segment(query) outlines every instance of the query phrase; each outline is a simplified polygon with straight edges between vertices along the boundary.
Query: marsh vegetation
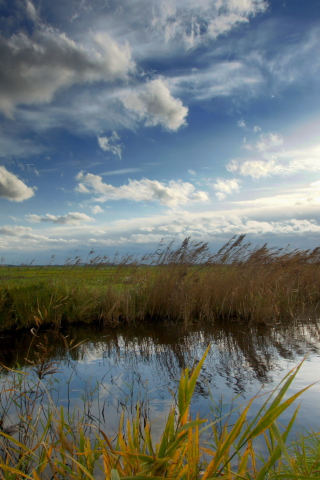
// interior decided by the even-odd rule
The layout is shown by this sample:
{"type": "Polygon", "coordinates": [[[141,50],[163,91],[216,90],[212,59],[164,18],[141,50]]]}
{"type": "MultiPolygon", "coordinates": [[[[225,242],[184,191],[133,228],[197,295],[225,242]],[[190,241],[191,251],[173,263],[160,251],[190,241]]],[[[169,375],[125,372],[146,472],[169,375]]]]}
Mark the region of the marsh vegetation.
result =
{"type": "Polygon", "coordinates": [[[37,327],[52,324],[58,327],[74,322],[93,323],[102,325],[136,324],[142,322],[190,322],[238,321],[266,323],[286,318],[295,318],[299,315],[311,315],[317,312],[320,299],[320,247],[310,250],[271,249],[267,245],[252,247],[243,236],[232,239],[213,255],[207,243],[191,241],[188,237],[177,249],[172,242],[168,245],[160,244],[154,253],[140,257],[128,256],[111,258],[95,256],[92,251],[84,263],[79,257],[68,258],[64,266],[52,266],[36,267],[32,266],[8,267],[3,266],[0,271],[0,330],[37,327]]]}
{"type": "Polygon", "coordinates": [[[232,239],[213,255],[207,244],[186,239],[180,246],[160,244],[155,253],[139,257],[100,257],[91,252],[85,261],[78,257],[68,258],[64,265],[0,267],[0,364],[0,480],[124,479],[168,478],[186,480],[221,478],[229,479],[320,478],[320,438],[317,431],[297,429],[298,409],[296,400],[310,391],[304,386],[292,392],[292,383],[299,375],[300,366],[286,374],[278,388],[272,393],[265,391],[250,399],[246,393],[249,385],[272,384],[272,373],[283,368],[277,357],[292,361],[310,351],[319,354],[319,326],[316,319],[320,300],[320,248],[309,250],[271,249],[266,245],[254,247],[242,236],[232,239]],[[238,397],[237,402],[226,403],[220,398],[224,391],[210,389],[219,377],[238,397]],[[156,381],[147,388],[138,367],[141,363],[155,370],[156,381]],[[71,379],[80,376],[78,365],[93,365],[90,375],[80,386],[71,379]],[[160,411],[152,407],[154,389],[161,398],[158,404],[160,411]],[[212,346],[198,363],[194,361],[210,342],[212,346]],[[199,397],[206,405],[201,414],[196,408],[199,397]],[[136,394],[136,380],[144,389],[145,395],[136,394]],[[116,395],[107,388],[121,387],[121,394],[116,395]],[[101,379],[93,377],[100,364],[102,373],[101,379]],[[135,372],[129,381],[122,372],[135,372]],[[168,390],[173,404],[168,408],[168,390]],[[203,365],[206,355],[210,364],[203,365]],[[71,377],[64,377],[67,368],[71,377]]]}

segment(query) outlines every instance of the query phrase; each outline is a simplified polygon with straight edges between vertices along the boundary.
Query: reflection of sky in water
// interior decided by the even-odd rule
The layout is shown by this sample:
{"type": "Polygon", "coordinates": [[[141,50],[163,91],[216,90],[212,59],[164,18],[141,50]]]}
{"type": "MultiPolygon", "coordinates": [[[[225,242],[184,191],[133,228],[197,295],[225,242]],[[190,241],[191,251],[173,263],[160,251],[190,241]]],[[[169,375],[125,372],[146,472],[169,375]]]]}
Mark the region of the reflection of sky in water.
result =
{"type": "MultiPolygon", "coordinates": [[[[143,328],[105,332],[77,330],[77,341],[88,338],[86,342],[67,354],[63,350],[57,337],[53,358],[62,360],[58,372],[59,389],[51,391],[56,405],[63,405],[71,414],[77,405],[81,411],[85,402],[88,422],[93,421],[112,433],[118,427],[119,413],[123,407],[131,414],[138,399],[153,420],[158,419],[153,428],[156,436],[170,406],[172,397],[170,391],[176,391],[182,369],[201,357],[207,345],[211,342],[211,348],[200,376],[192,406],[192,414],[204,418],[210,413],[209,388],[216,402],[223,396],[223,404],[228,403],[238,394],[234,404],[239,405],[260,391],[271,391],[285,374],[291,369],[308,353],[310,354],[298,374],[290,390],[290,395],[320,379],[318,324],[312,323],[297,324],[295,328],[280,325],[270,330],[235,326],[228,329],[220,327],[207,328],[199,331],[195,328],[188,331],[179,327],[143,328]]],[[[299,418],[299,425],[320,428],[320,407],[319,402],[320,384],[317,383],[303,395],[299,418]]],[[[264,396],[257,400],[254,410],[265,400],[264,396]]],[[[284,422],[289,421],[289,412],[282,416],[284,422]]],[[[21,351],[25,340],[21,340],[21,351]]]]}

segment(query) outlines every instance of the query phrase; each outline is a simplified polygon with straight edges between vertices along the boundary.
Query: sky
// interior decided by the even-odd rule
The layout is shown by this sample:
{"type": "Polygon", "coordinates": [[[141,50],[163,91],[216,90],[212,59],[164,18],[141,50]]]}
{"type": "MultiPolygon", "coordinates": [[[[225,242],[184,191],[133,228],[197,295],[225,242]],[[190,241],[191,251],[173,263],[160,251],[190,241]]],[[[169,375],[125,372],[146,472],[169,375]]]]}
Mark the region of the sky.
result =
{"type": "Polygon", "coordinates": [[[48,263],[53,255],[59,264],[71,255],[85,256],[92,250],[99,254],[154,252],[160,241],[167,243],[175,239],[177,246],[186,238],[208,242],[214,251],[234,235],[246,234],[249,242],[279,247],[314,248],[320,244],[320,3],[314,0],[70,0],[0,0],[0,255],[3,263],[48,263]]]}

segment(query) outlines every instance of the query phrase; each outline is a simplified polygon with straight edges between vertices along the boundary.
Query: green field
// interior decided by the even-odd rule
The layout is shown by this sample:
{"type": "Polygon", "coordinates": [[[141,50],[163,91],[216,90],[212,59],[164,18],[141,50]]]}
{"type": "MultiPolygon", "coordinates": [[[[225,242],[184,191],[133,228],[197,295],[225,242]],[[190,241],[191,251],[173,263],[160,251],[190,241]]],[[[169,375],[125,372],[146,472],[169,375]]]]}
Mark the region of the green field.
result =
{"type": "Polygon", "coordinates": [[[127,256],[110,265],[104,258],[96,257],[82,265],[79,259],[62,266],[42,266],[0,267],[0,330],[37,327],[54,323],[57,327],[74,322],[95,323],[115,326],[121,323],[131,324],[148,321],[185,322],[244,321],[248,322],[271,323],[278,319],[295,318],[300,315],[313,315],[317,313],[320,300],[320,249],[308,250],[293,250],[271,249],[266,246],[252,248],[242,236],[228,242],[217,254],[211,254],[207,244],[193,242],[187,239],[176,250],[171,243],[167,246],[161,245],[154,254],[138,258],[127,256]]]}

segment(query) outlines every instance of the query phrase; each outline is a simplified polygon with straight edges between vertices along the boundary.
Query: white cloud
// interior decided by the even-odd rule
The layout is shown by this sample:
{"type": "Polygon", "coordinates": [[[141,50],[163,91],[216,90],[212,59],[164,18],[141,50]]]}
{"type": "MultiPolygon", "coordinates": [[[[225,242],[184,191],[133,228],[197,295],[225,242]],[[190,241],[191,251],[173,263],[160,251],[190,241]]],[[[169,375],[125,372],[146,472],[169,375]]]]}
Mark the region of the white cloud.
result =
{"type": "Polygon", "coordinates": [[[116,131],[113,131],[111,136],[109,138],[105,136],[99,137],[98,135],[98,141],[100,148],[104,151],[109,151],[120,158],[121,160],[122,154],[122,145],[119,143],[117,143],[120,138],[116,131]]]}
{"type": "Polygon", "coordinates": [[[94,215],[95,214],[102,213],[105,211],[98,205],[94,205],[96,206],[92,206],[91,209],[94,215]]]}
{"type": "Polygon", "coordinates": [[[292,84],[299,84],[303,83],[304,87],[318,81],[320,65],[319,56],[319,51],[320,31],[317,23],[314,28],[306,28],[300,35],[293,37],[291,42],[286,43],[278,50],[277,54],[269,58],[263,59],[264,68],[267,68],[275,81],[275,86],[282,88],[292,84]]]}
{"type": "Polygon", "coordinates": [[[315,172],[320,170],[320,144],[318,145],[306,148],[276,151],[268,158],[268,155],[264,153],[263,158],[240,160],[233,160],[226,166],[227,170],[234,173],[236,172],[244,176],[250,176],[256,179],[263,177],[279,175],[289,175],[304,171],[315,172]]]}
{"type": "Polygon", "coordinates": [[[87,49],[73,41],[64,34],[53,29],[42,27],[35,32],[33,36],[28,36],[24,33],[17,34],[7,38],[0,36],[0,52],[2,73],[0,79],[0,110],[9,116],[13,115],[14,107],[18,104],[28,104],[50,102],[59,88],[81,83],[90,83],[98,81],[112,81],[116,79],[125,79],[128,73],[134,69],[134,64],[131,58],[131,53],[128,43],[121,46],[105,33],[97,33],[93,38],[93,48],[87,49]]]}
{"type": "MultiPolygon", "coordinates": [[[[4,225],[6,226],[0,227],[0,235],[7,237],[14,237],[18,237],[18,239],[22,238],[28,240],[28,242],[24,244],[26,247],[30,247],[29,241],[38,244],[43,242],[48,243],[60,243],[64,244],[68,242],[68,240],[61,238],[50,238],[46,236],[42,235],[34,234],[32,229],[30,227],[16,226],[4,225]]],[[[76,240],[72,239],[73,242],[76,242],[76,240]]],[[[10,246],[12,249],[12,241],[10,246]]]]}
{"type": "Polygon", "coordinates": [[[217,191],[216,195],[219,200],[223,200],[227,195],[232,193],[234,192],[238,192],[240,188],[241,180],[237,179],[233,179],[227,180],[220,178],[218,178],[216,183],[213,184],[213,188],[217,191]]]}
{"type": "Polygon", "coordinates": [[[37,10],[36,10],[34,5],[30,0],[26,0],[26,11],[28,16],[32,21],[37,22],[39,18],[38,19],[38,15],[37,10]]]}
{"type": "Polygon", "coordinates": [[[246,91],[251,97],[252,93],[252,89],[256,87],[264,81],[260,71],[257,68],[247,64],[247,62],[240,60],[232,60],[228,61],[215,61],[213,65],[205,69],[197,70],[192,70],[191,73],[184,73],[170,78],[170,84],[174,86],[174,94],[186,96],[194,101],[205,101],[212,98],[229,96],[241,92],[243,95],[246,91]]]}
{"type": "Polygon", "coordinates": [[[167,82],[163,78],[158,78],[148,82],[142,89],[135,91],[133,90],[123,97],[123,102],[126,108],[133,110],[141,119],[145,119],[145,126],[154,126],[159,124],[168,129],[173,131],[178,130],[181,126],[186,124],[186,117],[188,113],[188,108],[183,105],[181,100],[172,96],[167,82]]]}
{"type": "Polygon", "coordinates": [[[51,214],[47,214],[43,216],[32,214],[26,216],[27,220],[33,223],[48,222],[52,222],[57,224],[66,225],[79,225],[83,223],[94,222],[95,220],[87,215],[83,213],[75,212],[70,212],[63,216],[56,216],[51,214]]]}
{"type": "Polygon", "coordinates": [[[268,161],[251,159],[240,163],[240,162],[234,160],[230,162],[227,166],[227,171],[234,173],[236,172],[244,176],[250,176],[253,178],[257,179],[271,175],[271,173],[275,173],[275,160],[268,161]]]}
{"type": "Polygon", "coordinates": [[[235,210],[227,212],[189,212],[185,210],[178,213],[148,217],[133,218],[127,221],[116,221],[109,224],[103,229],[93,232],[89,242],[104,246],[125,246],[137,244],[155,244],[162,240],[168,242],[175,238],[177,242],[184,240],[187,236],[204,241],[217,242],[217,237],[221,245],[221,236],[228,240],[232,235],[247,234],[254,239],[267,236],[277,236],[277,242],[280,235],[282,238],[310,233],[320,233],[320,224],[313,219],[302,219],[291,217],[274,221],[261,220],[250,218],[250,207],[243,213],[235,210]]]}
{"type": "Polygon", "coordinates": [[[268,5],[266,1],[262,0],[224,0],[222,3],[221,0],[161,0],[163,1],[152,2],[154,5],[153,11],[154,15],[152,22],[152,29],[160,36],[164,38],[166,43],[171,44],[172,42],[184,44],[186,48],[194,48],[210,38],[214,39],[220,35],[225,34],[241,23],[247,23],[251,17],[265,11],[268,5]]]}
{"type": "Polygon", "coordinates": [[[167,184],[155,180],[151,180],[144,178],[140,181],[134,180],[129,180],[128,184],[117,187],[102,182],[102,177],[88,173],[80,172],[76,178],[80,182],[75,190],[79,193],[85,193],[100,194],[99,201],[118,200],[132,200],[137,202],[141,201],[150,202],[158,202],[163,205],[171,207],[196,202],[204,202],[208,201],[208,196],[206,192],[202,191],[197,191],[191,183],[171,180],[167,184]]]}
{"type": "MultiPolygon", "coordinates": [[[[258,143],[262,144],[264,140],[267,145],[269,145],[272,143],[272,140],[275,141],[277,136],[278,140],[283,137],[276,133],[268,133],[266,134],[261,134],[259,142],[254,146],[259,149],[257,146],[258,143]]],[[[244,119],[240,119],[237,123],[237,125],[247,131],[251,130],[247,125],[244,119]]],[[[252,128],[252,132],[255,134],[262,130],[260,126],[255,126],[252,128]]],[[[280,143],[276,144],[279,145],[280,143]]]]}
{"type": "Polygon", "coordinates": [[[12,226],[6,225],[2,227],[0,227],[0,233],[1,235],[12,236],[21,236],[27,234],[28,234],[33,231],[32,230],[30,227],[16,226],[12,226]]]}
{"type": "Polygon", "coordinates": [[[0,243],[0,249],[7,251],[9,246],[11,250],[18,250],[39,252],[40,247],[44,251],[54,244],[56,248],[65,248],[66,242],[76,248],[79,244],[86,245],[90,248],[93,244],[103,247],[123,247],[127,250],[130,246],[139,245],[156,245],[162,238],[167,242],[175,238],[178,242],[189,236],[196,240],[208,241],[212,247],[219,246],[226,241],[233,235],[245,233],[249,235],[251,240],[256,241],[262,237],[264,242],[269,241],[275,235],[277,246],[296,241],[298,236],[320,234],[320,226],[319,209],[320,203],[319,186],[301,188],[287,194],[274,197],[262,198],[244,202],[234,202],[235,208],[224,210],[211,209],[204,212],[202,206],[196,212],[194,204],[191,211],[184,209],[175,210],[171,209],[160,215],[146,215],[102,223],[95,229],[88,225],[75,226],[57,225],[53,229],[42,232],[34,231],[30,228],[5,226],[0,228],[0,234],[4,238],[0,243]]]}
{"type": "Polygon", "coordinates": [[[245,129],[246,128],[246,124],[244,120],[242,119],[238,121],[237,124],[238,126],[245,129]]]}
{"type": "MultiPolygon", "coordinates": [[[[245,142],[244,148],[251,151],[255,151],[261,153],[267,152],[268,150],[273,149],[282,145],[283,141],[283,137],[281,134],[274,132],[268,132],[260,135],[258,140],[254,143],[248,143],[246,138],[244,144],[245,142]]],[[[252,130],[254,134],[261,130],[261,127],[255,126],[252,130]]]]}
{"type": "Polygon", "coordinates": [[[14,201],[20,202],[30,198],[34,195],[35,187],[29,187],[24,183],[15,175],[7,170],[4,166],[0,166],[0,196],[9,200],[14,201]]]}
{"type": "Polygon", "coordinates": [[[286,192],[266,197],[260,197],[248,200],[237,201],[233,203],[242,207],[243,208],[254,208],[260,214],[267,209],[271,212],[275,218],[281,210],[282,214],[289,211],[294,212],[297,214],[311,215],[311,212],[318,211],[320,204],[320,200],[319,185],[315,185],[311,184],[310,186],[302,188],[293,188],[286,192]]]}
{"type": "MultiPolygon", "coordinates": [[[[216,16],[210,21],[209,28],[209,33],[211,37],[215,38],[219,35],[224,34],[239,24],[248,22],[250,17],[266,10],[268,3],[264,1],[244,0],[227,0],[225,3],[224,14],[216,16]]],[[[221,4],[221,2],[216,2],[217,6],[221,4]]]]}
{"type": "Polygon", "coordinates": [[[283,136],[277,133],[273,133],[269,132],[271,133],[262,134],[260,135],[259,140],[256,144],[256,147],[258,151],[265,151],[278,146],[282,144],[283,142],[283,136]]]}

